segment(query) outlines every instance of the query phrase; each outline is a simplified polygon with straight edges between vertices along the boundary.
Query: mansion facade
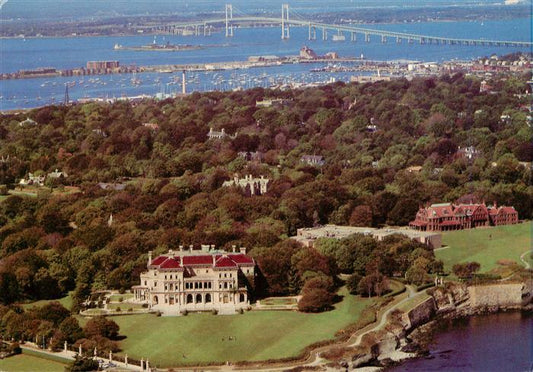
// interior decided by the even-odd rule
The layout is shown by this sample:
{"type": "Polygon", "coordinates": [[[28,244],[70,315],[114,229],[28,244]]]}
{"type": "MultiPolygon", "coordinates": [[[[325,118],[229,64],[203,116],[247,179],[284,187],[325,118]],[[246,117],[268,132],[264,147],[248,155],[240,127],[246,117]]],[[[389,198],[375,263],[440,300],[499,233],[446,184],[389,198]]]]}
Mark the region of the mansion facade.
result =
{"type": "Polygon", "coordinates": [[[468,229],[485,226],[496,226],[514,224],[518,223],[518,214],[514,207],[503,206],[499,207],[495,204],[492,206],[487,206],[483,203],[460,204],[442,203],[440,204],[434,204],[428,207],[420,208],[416,215],[415,220],[410,222],[409,226],[414,229],[422,231],[446,231],[468,229]]]}
{"type": "Polygon", "coordinates": [[[210,246],[203,245],[201,251],[180,247],[179,251],[171,250],[166,254],[153,259],[150,251],[147,267],[147,271],[140,274],[140,285],[133,287],[134,300],[139,303],[147,303],[150,309],[159,311],[164,315],[178,315],[192,311],[215,311],[221,314],[232,314],[249,306],[247,285],[248,280],[253,280],[255,273],[255,260],[246,254],[246,250],[242,247],[237,253],[234,246],[233,252],[216,251],[210,246]]]}

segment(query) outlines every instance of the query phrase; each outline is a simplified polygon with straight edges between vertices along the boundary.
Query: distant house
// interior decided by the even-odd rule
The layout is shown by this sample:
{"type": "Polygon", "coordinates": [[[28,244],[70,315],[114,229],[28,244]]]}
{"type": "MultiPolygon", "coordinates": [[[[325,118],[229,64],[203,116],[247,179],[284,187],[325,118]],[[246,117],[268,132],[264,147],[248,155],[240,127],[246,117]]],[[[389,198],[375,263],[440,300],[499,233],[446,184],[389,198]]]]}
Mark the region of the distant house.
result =
{"type": "Polygon", "coordinates": [[[512,119],[510,115],[505,114],[500,116],[500,121],[505,124],[509,124],[511,123],[511,119],[512,119]]]}
{"type": "Polygon", "coordinates": [[[376,125],[370,124],[372,125],[367,125],[366,128],[367,132],[373,133],[377,131],[378,129],[376,125]]]}
{"type": "Polygon", "coordinates": [[[483,80],[480,85],[480,93],[486,92],[490,92],[493,88],[492,86],[488,84],[485,80],[483,80]]]}
{"type": "Polygon", "coordinates": [[[152,130],[152,131],[156,131],[159,130],[159,125],[155,123],[144,123],[142,124],[145,128],[146,127],[152,130]]]}
{"type": "Polygon", "coordinates": [[[457,154],[469,160],[473,160],[477,158],[482,153],[473,146],[468,146],[466,147],[459,147],[457,151],[457,154]]]}
{"type": "Polygon", "coordinates": [[[108,190],[121,191],[125,189],[127,185],[123,183],[103,183],[101,182],[97,184],[98,186],[99,187],[104,190],[108,190]]]}
{"type": "Polygon", "coordinates": [[[18,126],[34,126],[38,125],[38,123],[30,118],[27,118],[26,120],[19,122],[18,126]]]}
{"type": "Polygon", "coordinates": [[[264,156],[264,154],[263,153],[258,151],[256,152],[250,152],[242,151],[238,153],[238,156],[246,160],[247,161],[253,161],[260,162],[263,160],[264,156]]]}
{"type": "Polygon", "coordinates": [[[256,107],[262,108],[266,108],[275,106],[276,107],[280,107],[284,105],[287,105],[290,101],[291,100],[277,98],[279,99],[267,99],[260,101],[256,101],[256,107]]]}
{"type": "Polygon", "coordinates": [[[307,46],[303,46],[300,50],[299,54],[300,58],[307,59],[314,59],[318,58],[318,55],[312,49],[307,46]]]}
{"type": "Polygon", "coordinates": [[[47,177],[56,179],[63,178],[67,178],[68,176],[69,175],[65,172],[60,171],[57,169],[55,169],[55,171],[48,173],[47,177]]]}
{"type": "Polygon", "coordinates": [[[224,128],[221,129],[221,131],[214,131],[211,127],[207,135],[209,139],[223,139],[228,137],[233,139],[236,138],[237,134],[236,132],[234,135],[230,135],[226,133],[224,128]]]}
{"type": "Polygon", "coordinates": [[[224,182],[222,186],[227,187],[236,186],[241,188],[251,195],[261,195],[266,193],[268,184],[270,180],[261,176],[258,178],[253,178],[252,175],[245,176],[244,178],[239,178],[236,174],[233,180],[229,180],[224,182]]]}
{"type": "Polygon", "coordinates": [[[27,178],[24,178],[20,180],[19,184],[22,185],[29,185],[44,186],[44,183],[46,179],[46,175],[35,175],[31,173],[29,173],[27,178]]]}
{"type": "Polygon", "coordinates": [[[411,166],[407,168],[406,167],[407,172],[412,173],[417,173],[421,172],[422,168],[422,166],[411,166]]]}
{"type": "Polygon", "coordinates": [[[514,224],[518,223],[518,214],[513,207],[497,207],[496,205],[487,207],[485,203],[467,204],[460,204],[443,203],[439,204],[434,204],[428,207],[420,208],[416,215],[415,219],[408,224],[411,228],[422,231],[446,231],[466,229],[492,225],[497,226],[501,225],[514,224]]]}
{"type": "Polygon", "coordinates": [[[325,163],[323,156],[315,155],[303,155],[300,160],[300,162],[313,166],[323,166],[325,163]]]}

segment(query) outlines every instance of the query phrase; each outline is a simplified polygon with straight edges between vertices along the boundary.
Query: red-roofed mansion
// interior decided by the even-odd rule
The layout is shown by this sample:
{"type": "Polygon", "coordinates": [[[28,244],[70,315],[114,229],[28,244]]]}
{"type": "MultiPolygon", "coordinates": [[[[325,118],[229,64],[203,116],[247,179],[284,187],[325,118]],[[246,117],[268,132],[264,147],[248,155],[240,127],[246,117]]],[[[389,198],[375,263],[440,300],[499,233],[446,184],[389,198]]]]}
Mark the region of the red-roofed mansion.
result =
{"type": "Polygon", "coordinates": [[[132,287],[136,301],[148,304],[151,309],[160,311],[164,315],[178,315],[186,311],[210,311],[215,310],[222,314],[233,314],[238,310],[247,308],[249,304],[247,289],[245,285],[248,279],[253,280],[255,265],[254,259],[247,255],[245,248],[240,248],[240,252],[232,252],[216,251],[209,246],[203,245],[202,250],[184,249],[180,246],[179,252],[171,250],[166,254],[153,259],[150,251],[147,267],[148,271],[141,273],[140,278],[140,285],[132,287]]]}
{"type": "Polygon", "coordinates": [[[428,207],[420,208],[416,215],[415,220],[409,223],[409,227],[423,231],[446,231],[467,229],[484,226],[494,226],[514,224],[518,223],[518,214],[514,207],[500,206],[486,206],[485,203],[477,204],[460,204],[443,203],[439,204],[434,204],[428,207]]]}

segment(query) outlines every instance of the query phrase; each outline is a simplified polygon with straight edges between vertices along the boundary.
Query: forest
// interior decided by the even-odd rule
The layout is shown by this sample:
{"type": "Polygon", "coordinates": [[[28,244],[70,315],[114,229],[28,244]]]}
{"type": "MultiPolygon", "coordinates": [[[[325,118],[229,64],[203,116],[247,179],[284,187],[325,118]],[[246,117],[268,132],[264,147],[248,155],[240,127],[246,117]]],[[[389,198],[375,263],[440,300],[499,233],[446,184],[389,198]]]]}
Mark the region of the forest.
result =
{"type": "Polygon", "coordinates": [[[378,295],[387,290],[387,277],[406,275],[411,282],[423,282],[428,274],[442,271],[442,264],[426,246],[397,236],[379,243],[359,235],[342,242],[319,241],[315,248],[305,248],[289,238],[300,228],[329,223],[358,226],[403,226],[413,219],[420,206],[435,202],[474,200],[514,206],[522,219],[532,219],[531,156],[532,152],[530,76],[494,77],[489,80],[492,91],[480,92],[480,78],[458,74],[431,78],[401,79],[363,84],[337,83],[320,87],[283,91],[258,88],[246,91],[196,93],[180,98],[157,101],[76,104],[68,106],[50,106],[19,113],[4,113],[0,118],[0,212],[0,304],[60,297],[73,290],[75,313],[93,290],[110,289],[124,290],[138,283],[139,274],[146,268],[148,250],[160,254],[181,245],[213,244],[220,249],[229,249],[233,245],[245,246],[257,262],[262,277],[254,283],[255,296],[306,293],[305,311],[319,311],[331,306],[337,273],[351,274],[349,288],[355,293],[378,295]],[[221,187],[236,174],[270,178],[266,194],[253,196],[239,187],[221,187]],[[29,175],[44,175],[57,169],[65,173],[63,177],[46,179],[44,186],[20,186],[19,181],[29,175]],[[305,155],[323,156],[324,165],[310,165],[300,160],[305,155]],[[282,99],[270,107],[257,107],[256,101],[282,99]],[[208,139],[210,129],[227,133],[225,138],[208,139]]]}

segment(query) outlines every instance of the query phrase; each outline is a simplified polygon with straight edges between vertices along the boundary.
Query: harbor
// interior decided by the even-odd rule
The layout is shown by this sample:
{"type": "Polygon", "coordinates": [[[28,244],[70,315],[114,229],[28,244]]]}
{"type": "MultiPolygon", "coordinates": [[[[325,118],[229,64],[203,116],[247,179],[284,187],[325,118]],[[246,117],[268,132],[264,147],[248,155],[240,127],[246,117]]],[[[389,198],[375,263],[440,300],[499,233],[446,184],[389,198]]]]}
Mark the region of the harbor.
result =
{"type": "MultiPolygon", "coordinates": [[[[216,32],[210,36],[208,47],[204,36],[188,36],[187,41],[181,36],[158,37],[156,45],[192,45],[205,47],[192,50],[182,50],[175,53],[156,50],[133,50],[137,47],[153,44],[153,35],[114,37],[5,39],[0,48],[5,57],[0,74],[3,89],[0,93],[0,110],[5,111],[65,102],[65,85],[69,85],[69,101],[118,99],[125,97],[147,96],[161,98],[182,94],[182,71],[186,71],[186,92],[218,90],[222,91],[248,89],[256,87],[285,89],[319,85],[339,81],[345,82],[358,81],[363,82],[395,78],[434,75],[459,70],[483,75],[485,66],[474,67],[473,61],[482,56],[511,53],[513,49],[485,47],[467,48],[451,45],[430,45],[340,41],[308,40],[305,28],[293,28],[290,39],[280,40],[279,29],[272,27],[261,28],[237,29],[232,39],[216,32]],[[299,54],[303,46],[308,46],[317,56],[299,54]],[[47,48],[57,50],[54,54],[43,55],[39,52],[47,48]],[[30,51],[36,58],[22,58],[23,63],[14,63],[30,51]],[[127,49],[114,50],[115,43],[127,49]]],[[[392,29],[407,27],[409,31],[430,34],[447,33],[450,29],[465,28],[470,34],[491,36],[490,32],[503,32],[508,29],[508,21],[486,22],[484,27],[472,22],[459,22],[386,26],[392,29]]],[[[527,68],[527,64],[521,66],[498,66],[499,69],[527,68]]],[[[524,19],[513,23],[529,23],[524,19]]]]}

